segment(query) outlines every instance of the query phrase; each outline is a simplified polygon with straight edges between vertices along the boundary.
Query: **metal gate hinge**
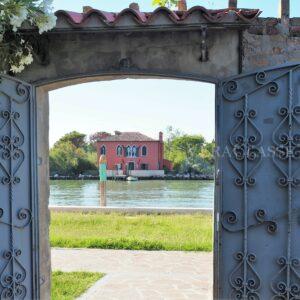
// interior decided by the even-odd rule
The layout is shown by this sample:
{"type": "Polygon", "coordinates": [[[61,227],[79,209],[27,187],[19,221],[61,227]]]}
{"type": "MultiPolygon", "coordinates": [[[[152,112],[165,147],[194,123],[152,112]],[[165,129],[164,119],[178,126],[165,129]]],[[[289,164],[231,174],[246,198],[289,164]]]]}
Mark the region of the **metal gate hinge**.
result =
{"type": "Polygon", "coordinates": [[[207,37],[207,26],[202,26],[201,29],[201,55],[199,59],[202,62],[207,62],[208,60],[208,54],[207,37]]]}
{"type": "Polygon", "coordinates": [[[46,280],[45,281],[45,276],[40,276],[40,285],[42,286],[44,284],[46,280]]]}
{"type": "Polygon", "coordinates": [[[215,184],[219,186],[220,185],[220,181],[221,173],[219,168],[216,172],[215,177],[215,184]]]}

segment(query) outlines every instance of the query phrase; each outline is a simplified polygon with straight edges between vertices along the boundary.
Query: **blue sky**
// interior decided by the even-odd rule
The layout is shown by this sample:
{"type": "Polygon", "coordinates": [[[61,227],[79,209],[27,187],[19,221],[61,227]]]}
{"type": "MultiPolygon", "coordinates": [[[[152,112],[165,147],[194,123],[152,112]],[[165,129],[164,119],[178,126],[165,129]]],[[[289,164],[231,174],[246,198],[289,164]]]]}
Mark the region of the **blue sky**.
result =
{"type": "Polygon", "coordinates": [[[97,131],[107,131],[111,132],[115,130],[126,131],[139,131],[154,138],[158,138],[158,131],[164,131],[169,124],[187,133],[195,134],[200,133],[204,135],[206,139],[212,140],[214,136],[214,85],[180,80],[171,80],[161,79],[157,80],[143,79],[128,79],[83,84],[57,90],[50,93],[50,142],[51,146],[62,135],[75,129],[86,134],[90,134],[97,131]]]}
{"type": "MultiPolygon", "coordinates": [[[[212,140],[214,136],[214,86],[209,84],[174,80],[143,80],[120,80],[108,82],[100,82],[78,85],[50,92],[50,146],[66,133],[75,130],[82,132],[88,135],[97,131],[107,131],[111,132],[115,130],[126,131],[140,131],[156,139],[159,131],[164,130],[169,125],[191,134],[201,133],[208,140],[212,140]]],[[[133,0],[78,0],[74,1],[66,0],[54,0],[54,10],[63,9],[81,12],[83,6],[88,5],[98,9],[109,11],[119,11],[128,6],[133,0]]],[[[239,7],[258,8],[264,11],[262,16],[278,16],[278,0],[239,0],[239,7]]],[[[187,0],[189,6],[200,5],[210,8],[221,8],[227,6],[228,0],[187,0]]],[[[137,1],[143,11],[153,10],[150,0],[137,1]]],[[[295,12],[300,12],[300,0],[291,0],[292,8],[292,16],[295,16],[295,12]]]]}
{"type": "MultiPolygon", "coordinates": [[[[154,10],[151,4],[152,0],[78,0],[74,1],[68,0],[54,0],[54,6],[56,10],[61,9],[71,10],[76,11],[81,11],[83,6],[88,5],[93,7],[99,9],[110,11],[119,11],[129,6],[130,3],[134,2],[138,2],[140,6],[141,10],[148,11],[154,10]]],[[[278,4],[280,0],[238,0],[239,7],[254,8],[260,8],[263,12],[263,16],[269,17],[270,16],[278,16],[279,6],[278,4]]],[[[208,8],[223,8],[228,6],[228,0],[187,0],[188,6],[201,5],[208,8]]],[[[299,16],[300,10],[300,0],[291,0],[291,6],[292,16],[299,16]]]]}

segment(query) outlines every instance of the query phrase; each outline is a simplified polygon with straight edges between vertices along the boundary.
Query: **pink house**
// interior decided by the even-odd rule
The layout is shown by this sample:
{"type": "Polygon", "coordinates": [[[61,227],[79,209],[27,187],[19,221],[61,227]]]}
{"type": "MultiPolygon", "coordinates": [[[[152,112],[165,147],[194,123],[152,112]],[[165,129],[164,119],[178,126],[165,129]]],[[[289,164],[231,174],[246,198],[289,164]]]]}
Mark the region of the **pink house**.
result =
{"type": "Polygon", "coordinates": [[[164,176],[164,166],[172,168],[170,162],[164,160],[164,155],[163,134],[159,132],[159,139],[155,140],[145,135],[138,132],[125,132],[115,131],[114,135],[105,133],[98,137],[97,148],[98,157],[103,154],[106,154],[107,162],[108,176],[127,175],[131,175],[139,177],[160,176],[164,176]]]}

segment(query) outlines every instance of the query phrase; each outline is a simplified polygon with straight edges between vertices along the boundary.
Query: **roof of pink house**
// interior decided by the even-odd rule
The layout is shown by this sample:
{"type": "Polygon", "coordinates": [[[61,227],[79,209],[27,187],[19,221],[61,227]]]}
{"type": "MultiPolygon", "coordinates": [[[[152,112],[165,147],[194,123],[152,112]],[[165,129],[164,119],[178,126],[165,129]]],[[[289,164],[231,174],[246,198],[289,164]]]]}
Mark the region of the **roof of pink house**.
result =
{"type": "Polygon", "coordinates": [[[120,132],[120,133],[113,135],[107,136],[103,138],[98,139],[98,142],[112,142],[116,141],[123,142],[142,142],[157,141],[139,132],[120,132]]]}
{"type": "Polygon", "coordinates": [[[247,24],[251,23],[257,19],[261,12],[259,9],[238,9],[230,8],[214,10],[208,9],[202,6],[195,6],[186,11],[174,11],[164,7],[160,7],[151,12],[142,12],[137,9],[131,8],[126,8],[119,12],[110,12],[94,9],[90,9],[86,12],[80,13],[62,10],[57,11],[56,15],[58,18],[56,29],[63,29],[67,27],[82,29],[85,28],[100,28],[104,27],[109,28],[128,26],[138,26],[147,27],[170,24],[175,25],[187,25],[207,23],[216,24],[247,24]],[[131,19],[132,24],[128,23],[131,19]]]}

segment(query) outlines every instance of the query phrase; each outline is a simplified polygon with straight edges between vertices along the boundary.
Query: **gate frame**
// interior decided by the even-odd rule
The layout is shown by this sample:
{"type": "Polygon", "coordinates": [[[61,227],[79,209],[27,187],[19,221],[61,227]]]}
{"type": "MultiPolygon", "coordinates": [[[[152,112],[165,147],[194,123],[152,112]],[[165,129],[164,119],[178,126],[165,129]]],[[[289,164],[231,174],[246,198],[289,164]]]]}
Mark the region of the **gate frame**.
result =
{"type": "MultiPolygon", "coordinates": [[[[217,129],[218,123],[218,111],[217,107],[218,95],[218,87],[221,81],[211,77],[201,76],[191,73],[175,73],[156,71],[142,70],[138,70],[124,70],[109,72],[105,72],[101,71],[96,74],[81,75],[69,77],[50,82],[44,81],[33,82],[32,85],[34,90],[36,111],[36,129],[36,138],[37,168],[38,202],[42,204],[39,209],[39,218],[49,219],[49,211],[48,209],[49,201],[49,169],[48,163],[49,157],[49,92],[58,89],[83,83],[107,81],[126,79],[160,79],[179,80],[192,81],[200,83],[215,84],[215,140],[217,143],[218,135],[217,129]],[[38,201],[45,198],[45,194],[47,194],[47,201],[38,201]]],[[[50,282],[46,278],[50,276],[51,262],[50,255],[48,264],[44,259],[40,259],[41,263],[40,268],[41,280],[43,284],[41,286],[41,295],[49,295],[50,282]]],[[[216,191],[220,188],[215,185],[214,206],[214,215],[213,224],[214,232],[217,232],[218,225],[217,218],[220,199],[219,200],[220,193],[216,191]]],[[[214,274],[218,274],[216,269],[218,264],[215,262],[219,249],[219,236],[214,233],[214,250],[214,274]]],[[[46,253],[50,253],[49,242],[48,238],[44,245],[40,236],[40,258],[46,253]]],[[[49,232],[49,224],[46,229],[44,222],[39,224],[39,231],[43,234],[49,232]]],[[[219,281],[214,275],[214,295],[219,281]]],[[[217,163],[215,167],[217,171],[217,163]]]]}
{"type": "MultiPolygon", "coordinates": [[[[214,284],[213,289],[213,299],[219,299],[220,291],[221,287],[219,284],[219,279],[221,275],[220,260],[220,251],[222,247],[222,226],[220,221],[222,210],[221,212],[223,200],[222,194],[223,186],[223,177],[222,175],[224,171],[222,164],[223,159],[220,154],[215,156],[216,161],[215,166],[215,195],[214,218],[214,247],[213,251],[214,255],[213,264],[214,273],[213,280],[214,284]]],[[[223,97],[223,84],[227,83],[231,81],[237,81],[242,78],[246,77],[253,76],[261,72],[270,72],[286,68],[290,68],[300,66],[300,61],[298,62],[289,62],[284,64],[280,64],[276,66],[261,68],[247,72],[242,73],[218,80],[218,82],[216,85],[216,96],[215,100],[216,116],[216,145],[221,145],[222,141],[222,130],[218,127],[223,121],[222,105],[223,97]]],[[[217,151],[221,149],[217,146],[216,146],[217,151]]]]}
{"type": "MultiPolygon", "coordinates": [[[[18,85],[22,85],[28,89],[29,96],[25,102],[29,102],[28,109],[28,120],[30,143],[28,143],[30,148],[29,150],[30,180],[30,187],[28,187],[30,202],[30,212],[31,219],[28,223],[31,227],[30,231],[31,241],[30,241],[33,252],[31,254],[32,263],[31,270],[33,278],[31,278],[32,288],[32,293],[35,299],[40,299],[40,260],[40,251],[39,244],[40,246],[39,230],[40,226],[39,219],[39,200],[38,177],[37,150],[37,122],[36,118],[37,114],[36,105],[37,101],[36,94],[36,89],[34,85],[27,82],[16,77],[14,77],[4,74],[0,74],[0,84],[3,78],[18,85]]],[[[10,98],[6,93],[2,93],[7,97],[10,98]]],[[[9,99],[12,103],[13,98],[9,99]]],[[[24,269],[25,273],[28,270],[24,269]]],[[[22,130],[21,126],[20,130],[22,130]]]]}
{"type": "MultiPolygon", "coordinates": [[[[233,79],[237,79],[253,75],[261,71],[270,71],[299,65],[300,63],[289,63],[267,68],[260,68],[254,71],[244,73],[219,80],[200,76],[196,74],[176,73],[165,73],[153,71],[141,70],[136,71],[122,70],[115,72],[100,72],[96,74],[85,74],[49,82],[41,82],[32,83],[34,114],[35,114],[31,121],[33,125],[33,138],[31,146],[33,150],[32,154],[32,161],[33,179],[38,185],[31,187],[38,191],[36,197],[36,210],[39,210],[39,216],[36,221],[49,217],[48,201],[42,202],[44,207],[40,207],[40,199],[46,196],[45,187],[49,192],[49,180],[48,176],[49,168],[48,163],[49,155],[47,150],[49,143],[48,139],[49,129],[48,108],[49,100],[48,95],[50,91],[64,87],[82,83],[130,78],[137,79],[164,79],[185,80],[215,84],[215,136],[216,146],[220,147],[221,135],[222,131],[219,127],[221,123],[222,114],[221,112],[222,90],[222,84],[233,79]],[[42,171],[41,166],[44,168],[42,171]]],[[[222,160],[217,156],[215,168],[216,172],[215,185],[214,210],[214,288],[213,286],[214,299],[219,299],[220,251],[222,244],[220,225],[220,210],[222,206],[222,171],[222,160]]],[[[41,297],[50,295],[49,285],[38,284],[48,280],[45,278],[35,278],[38,286],[41,286],[41,297]]],[[[49,259],[49,243],[47,239],[46,244],[35,244],[36,248],[40,247],[40,257],[46,253],[46,258],[49,259]]],[[[50,276],[49,262],[40,258],[40,268],[50,276]]],[[[36,232],[44,234],[49,224],[45,222],[39,222],[36,232]]],[[[44,235],[42,240],[37,238],[40,242],[44,240],[44,235]]]]}

